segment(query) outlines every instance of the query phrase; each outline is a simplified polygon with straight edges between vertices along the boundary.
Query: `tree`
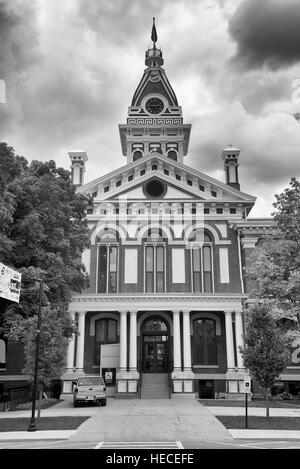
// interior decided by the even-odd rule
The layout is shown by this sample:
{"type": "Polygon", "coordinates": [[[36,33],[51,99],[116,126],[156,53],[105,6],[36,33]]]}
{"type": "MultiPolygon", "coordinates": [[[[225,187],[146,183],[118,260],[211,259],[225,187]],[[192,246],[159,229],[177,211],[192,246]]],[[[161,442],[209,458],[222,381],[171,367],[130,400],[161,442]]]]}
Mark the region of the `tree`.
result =
{"type": "Polygon", "coordinates": [[[14,150],[6,144],[0,143],[0,218],[2,222],[0,230],[0,244],[6,248],[0,250],[0,261],[22,272],[22,286],[19,305],[0,299],[0,310],[5,311],[2,320],[2,331],[8,339],[23,343],[25,353],[25,365],[24,372],[32,376],[34,368],[33,364],[35,335],[34,330],[39,301],[39,286],[35,280],[44,274],[44,286],[42,327],[45,343],[41,348],[40,359],[41,364],[40,373],[41,383],[45,386],[54,375],[59,376],[68,341],[74,332],[74,325],[67,311],[72,292],[79,292],[88,285],[88,277],[80,260],[81,253],[89,243],[89,232],[85,216],[87,201],[82,195],[76,193],[76,187],[71,183],[70,172],[56,166],[54,161],[45,162],[33,161],[29,165],[25,158],[16,156],[14,150]]]}
{"type": "Polygon", "coordinates": [[[15,206],[13,194],[9,191],[8,186],[15,178],[20,176],[26,167],[26,160],[22,157],[15,156],[13,148],[4,143],[0,143],[0,259],[11,252],[13,245],[12,240],[8,238],[13,221],[13,214],[15,206]]]}
{"type": "MultiPolygon", "coordinates": [[[[66,352],[69,340],[72,336],[73,332],[73,325],[69,320],[68,316],[61,317],[59,310],[48,305],[41,308],[41,320],[40,347],[38,369],[38,379],[39,389],[42,394],[43,388],[51,384],[52,379],[59,378],[65,368],[66,352]]],[[[24,374],[33,377],[35,366],[35,356],[37,325],[37,315],[25,318],[20,314],[8,314],[6,318],[6,325],[10,327],[6,337],[11,341],[17,342],[24,345],[25,366],[22,371],[24,374]]]]}
{"type": "Polygon", "coordinates": [[[269,396],[270,388],[274,385],[280,374],[290,362],[291,357],[291,353],[289,349],[291,339],[289,337],[276,322],[271,311],[272,306],[266,302],[255,304],[247,310],[247,317],[246,332],[244,338],[244,347],[239,347],[244,361],[245,367],[249,369],[251,375],[259,384],[263,388],[266,399],[266,417],[269,418],[269,396]]]}
{"type": "Polygon", "coordinates": [[[247,276],[256,282],[257,288],[253,293],[259,299],[272,301],[274,305],[273,311],[277,319],[283,318],[295,331],[299,330],[300,320],[300,184],[295,178],[291,178],[289,187],[285,189],[283,193],[279,195],[275,195],[276,201],[273,205],[275,209],[274,215],[275,227],[272,233],[265,237],[264,241],[254,250],[251,261],[251,265],[247,270],[247,276]]]}

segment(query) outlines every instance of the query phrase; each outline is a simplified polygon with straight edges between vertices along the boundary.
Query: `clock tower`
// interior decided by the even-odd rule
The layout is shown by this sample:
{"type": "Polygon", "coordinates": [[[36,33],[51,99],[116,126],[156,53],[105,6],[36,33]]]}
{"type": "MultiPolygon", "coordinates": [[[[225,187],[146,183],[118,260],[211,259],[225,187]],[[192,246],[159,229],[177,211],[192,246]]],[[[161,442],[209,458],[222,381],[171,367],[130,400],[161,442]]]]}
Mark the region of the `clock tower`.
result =
{"type": "Polygon", "coordinates": [[[191,127],[191,124],[183,124],[183,119],[181,107],[178,104],[176,96],[163,68],[164,61],[161,49],[156,47],[157,37],[154,19],[153,20],[152,35],[153,47],[147,50],[145,56],[145,64],[147,67],[139,84],[134,94],[131,105],[128,110],[127,124],[123,124],[119,125],[120,136],[123,155],[127,158],[127,163],[131,163],[152,153],[158,153],[173,160],[183,163],[183,158],[187,154],[188,150],[191,127]]]}

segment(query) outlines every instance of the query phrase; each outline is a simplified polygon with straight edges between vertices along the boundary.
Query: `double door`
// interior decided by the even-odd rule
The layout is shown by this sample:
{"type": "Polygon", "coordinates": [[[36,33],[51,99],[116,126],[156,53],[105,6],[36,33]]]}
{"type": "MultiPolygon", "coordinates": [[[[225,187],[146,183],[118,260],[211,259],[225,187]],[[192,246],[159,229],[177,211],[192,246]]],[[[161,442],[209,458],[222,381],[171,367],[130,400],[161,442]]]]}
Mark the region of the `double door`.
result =
{"type": "Polygon", "coordinates": [[[168,335],[158,335],[148,334],[143,336],[143,371],[147,373],[166,373],[168,370],[168,335]]]}

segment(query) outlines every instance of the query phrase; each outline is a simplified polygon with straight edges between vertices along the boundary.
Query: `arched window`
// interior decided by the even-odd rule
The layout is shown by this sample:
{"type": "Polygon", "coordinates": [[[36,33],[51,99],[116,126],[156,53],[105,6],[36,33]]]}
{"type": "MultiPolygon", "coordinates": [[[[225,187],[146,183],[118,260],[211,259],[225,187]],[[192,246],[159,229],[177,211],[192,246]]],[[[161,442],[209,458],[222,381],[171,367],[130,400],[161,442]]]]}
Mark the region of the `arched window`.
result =
{"type": "Polygon", "coordinates": [[[189,240],[191,243],[191,259],[192,281],[192,292],[205,292],[209,293],[214,291],[213,276],[213,258],[212,243],[209,234],[203,230],[199,229],[200,230],[194,230],[190,236],[189,240]]]}
{"type": "Polygon", "coordinates": [[[217,352],[216,329],[216,324],[214,320],[205,318],[195,320],[193,324],[194,340],[194,365],[217,365],[217,352]]]}
{"type": "Polygon", "coordinates": [[[145,292],[165,292],[165,240],[161,235],[158,230],[149,230],[145,243],[145,292]]]}
{"type": "Polygon", "coordinates": [[[101,345],[105,344],[109,344],[118,343],[117,330],[117,320],[111,319],[100,319],[95,322],[95,335],[94,358],[94,364],[99,366],[100,362],[100,353],[101,345]]]}
{"type": "Polygon", "coordinates": [[[166,332],[167,330],[167,326],[164,320],[156,318],[151,318],[153,319],[149,319],[145,324],[143,328],[144,333],[157,332],[166,332]]]}
{"type": "Polygon", "coordinates": [[[108,230],[103,233],[98,243],[98,266],[97,289],[97,293],[116,293],[118,290],[118,257],[119,241],[118,234],[112,230],[108,230]]]}

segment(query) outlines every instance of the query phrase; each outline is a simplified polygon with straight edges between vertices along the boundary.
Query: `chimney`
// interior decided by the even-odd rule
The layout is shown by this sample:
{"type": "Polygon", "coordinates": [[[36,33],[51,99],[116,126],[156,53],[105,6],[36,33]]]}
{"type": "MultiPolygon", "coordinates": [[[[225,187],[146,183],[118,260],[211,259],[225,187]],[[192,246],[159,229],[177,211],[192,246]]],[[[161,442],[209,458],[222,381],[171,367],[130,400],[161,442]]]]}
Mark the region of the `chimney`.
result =
{"type": "Polygon", "coordinates": [[[229,145],[222,151],[222,160],[224,161],[225,179],[226,184],[239,190],[240,190],[240,187],[238,175],[238,170],[239,164],[238,162],[240,151],[239,149],[235,148],[231,145],[229,145]]]}
{"type": "Polygon", "coordinates": [[[71,178],[74,185],[78,187],[82,185],[83,185],[84,181],[85,163],[88,159],[87,153],[81,150],[77,150],[79,151],[72,151],[68,152],[69,156],[71,160],[71,178]]]}

